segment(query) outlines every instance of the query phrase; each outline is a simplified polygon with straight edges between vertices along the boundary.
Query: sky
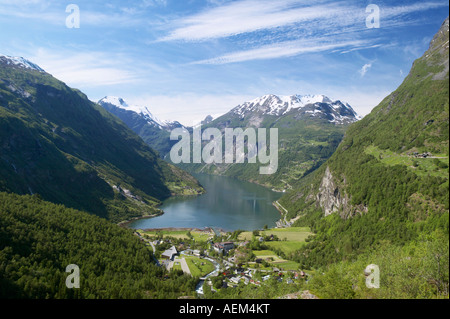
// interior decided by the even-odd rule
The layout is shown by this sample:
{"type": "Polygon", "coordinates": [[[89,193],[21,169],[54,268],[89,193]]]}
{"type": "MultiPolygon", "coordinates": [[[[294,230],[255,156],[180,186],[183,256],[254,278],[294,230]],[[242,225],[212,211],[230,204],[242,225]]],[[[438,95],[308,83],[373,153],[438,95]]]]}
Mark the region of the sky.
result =
{"type": "Polygon", "coordinates": [[[243,103],[267,94],[284,95],[323,94],[333,99],[347,102],[363,117],[400,85],[411,69],[412,63],[424,53],[449,12],[449,2],[445,0],[374,0],[370,1],[290,0],[115,0],[108,1],[84,0],[0,0],[0,54],[25,57],[71,87],[80,89],[94,102],[106,96],[120,96],[130,104],[146,105],[160,120],[177,120],[186,125],[196,124],[208,115],[216,117],[243,103]]]}

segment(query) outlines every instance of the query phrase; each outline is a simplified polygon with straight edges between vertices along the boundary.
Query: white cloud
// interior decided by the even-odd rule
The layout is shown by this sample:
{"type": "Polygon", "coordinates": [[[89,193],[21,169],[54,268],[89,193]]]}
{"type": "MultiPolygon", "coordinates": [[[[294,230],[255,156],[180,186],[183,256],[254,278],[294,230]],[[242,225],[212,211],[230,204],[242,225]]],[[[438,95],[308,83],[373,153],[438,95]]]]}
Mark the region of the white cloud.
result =
{"type": "Polygon", "coordinates": [[[218,57],[206,60],[194,62],[193,64],[224,64],[249,61],[254,60],[270,59],[295,56],[301,54],[322,52],[346,48],[351,48],[355,49],[366,45],[365,41],[360,40],[350,41],[343,41],[332,43],[322,42],[315,38],[314,41],[293,41],[285,42],[269,45],[254,49],[235,52],[218,57]]]}
{"type": "Polygon", "coordinates": [[[311,21],[321,19],[329,19],[334,16],[340,15],[349,9],[348,7],[331,3],[320,5],[304,5],[307,1],[284,0],[280,1],[256,0],[243,0],[224,4],[224,5],[212,8],[198,14],[180,19],[173,22],[175,29],[171,31],[169,35],[159,40],[164,41],[182,40],[185,41],[201,41],[232,36],[252,32],[277,28],[297,23],[311,21]]]}
{"type": "MultiPolygon", "coordinates": [[[[307,33],[328,33],[331,29],[347,32],[347,28],[354,28],[354,31],[361,31],[365,28],[361,26],[367,17],[366,5],[352,1],[339,1],[323,0],[314,2],[302,0],[281,0],[277,1],[267,0],[242,0],[229,2],[213,1],[218,4],[199,13],[174,20],[170,24],[171,30],[167,36],[161,38],[160,41],[205,41],[259,31],[281,29],[281,33],[284,27],[295,25],[307,33]]],[[[381,5],[381,10],[383,27],[387,27],[407,25],[411,22],[404,18],[409,14],[439,8],[448,7],[448,3],[435,1],[396,6],[381,5]]]]}
{"type": "MultiPolygon", "coordinates": [[[[23,1],[7,0],[0,0],[0,16],[12,17],[17,19],[41,21],[47,24],[59,26],[65,26],[65,21],[68,15],[65,10],[67,4],[52,0],[27,0],[23,1]]],[[[135,14],[152,5],[165,5],[166,0],[158,0],[148,1],[144,0],[140,6],[140,10],[130,10],[124,9],[120,12],[114,11],[114,7],[108,7],[113,10],[98,11],[88,10],[84,7],[80,6],[81,27],[86,26],[107,27],[105,26],[116,27],[133,27],[145,25],[148,21],[141,18],[137,18],[135,14]]]]}
{"type": "Polygon", "coordinates": [[[369,70],[370,69],[372,68],[372,63],[367,63],[369,64],[366,64],[361,68],[359,72],[361,75],[361,77],[364,77],[369,70]]]}
{"type": "Polygon", "coordinates": [[[37,64],[47,72],[71,86],[81,88],[86,88],[97,87],[129,83],[139,81],[138,73],[130,69],[126,69],[120,66],[127,65],[126,58],[112,54],[110,55],[100,52],[80,52],[76,53],[72,52],[50,52],[45,49],[38,49],[35,55],[29,59],[37,64]]]}
{"type": "MultiPolygon", "coordinates": [[[[217,3],[202,12],[178,19],[168,23],[171,29],[166,36],[157,41],[170,41],[203,42],[236,36],[234,40],[238,40],[234,44],[241,45],[242,49],[192,63],[194,64],[223,64],[246,61],[289,57],[307,53],[328,51],[335,49],[339,52],[345,53],[365,48],[372,48],[390,45],[377,38],[380,33],[369,33],[363,22],[367,19],[366,6],[352,1],[344,1],[334,2],[330,0],[323,0],[314,2],[302,0],[282,0],[278,1],[260,0],[241,0],[232,2],[212,1],[217,3]],[[252,48],[247,48],[251,42],[252,48]]],[[[383,27],[390,28],[408,25],[412,23],[407,17],[411,13],[448,6],[444,1],[439,2],[428,2],[397,6],[381,6],[383,27]]],[[[365,65],[360,72],[363,78],[372,65],[365,65]]]]}

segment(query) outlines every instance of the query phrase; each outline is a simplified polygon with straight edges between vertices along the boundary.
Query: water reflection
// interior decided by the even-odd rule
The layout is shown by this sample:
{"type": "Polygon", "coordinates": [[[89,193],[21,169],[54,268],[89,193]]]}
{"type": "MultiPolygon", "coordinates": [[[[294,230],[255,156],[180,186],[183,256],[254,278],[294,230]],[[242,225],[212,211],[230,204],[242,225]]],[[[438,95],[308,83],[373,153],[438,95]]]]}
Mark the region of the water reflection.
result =
{"type": "Polygon", "coordinates": [[[208,194],[197,197],[180,197],[168,199],[161,208],[166,214],[156,218],[136,221],[128,226],[137,229],[160,228],[193,228],[216,227],[229,231],[240,229],[245,230],[261,229],[266,225],[273,228],[280,215],[272,203],[280,198],[282,194],[274,192],[261,186],[227,177],[201,174],[195,176],[206,189],[208,194]]]}

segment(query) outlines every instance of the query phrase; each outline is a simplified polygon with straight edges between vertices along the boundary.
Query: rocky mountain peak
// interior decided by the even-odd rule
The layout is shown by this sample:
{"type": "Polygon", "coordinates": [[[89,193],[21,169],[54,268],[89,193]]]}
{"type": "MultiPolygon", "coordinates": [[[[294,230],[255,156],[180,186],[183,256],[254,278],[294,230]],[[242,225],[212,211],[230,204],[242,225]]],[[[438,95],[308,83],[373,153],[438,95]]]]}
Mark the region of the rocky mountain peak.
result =
{"type": "Polygon", "coordinates": [[[41,72],[45,72],[44,70],[37,65],[22,57],[14,57],[3,55],[0,54],[0,64],[2,64],[16,67],[26,69],[35,70],[41,72]]]}

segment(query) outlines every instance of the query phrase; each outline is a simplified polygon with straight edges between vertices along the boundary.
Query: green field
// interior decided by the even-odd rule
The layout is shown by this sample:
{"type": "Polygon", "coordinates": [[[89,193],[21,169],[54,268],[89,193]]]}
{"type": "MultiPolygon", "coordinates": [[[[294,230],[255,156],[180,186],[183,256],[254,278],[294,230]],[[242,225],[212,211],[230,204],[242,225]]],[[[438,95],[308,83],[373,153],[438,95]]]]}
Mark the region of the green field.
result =
{"type": "MultiPolygon", "coordinates": [[[[140,233],[148,236],[151,237],[163,236],[163,238],[167,238],[169,237],[179,239],[189,240],[190,239],[188,235],[189,231],[190,230],[162,230],[148,231],[138,230],[140,233]]],[[[213,234],[203,231],[190,231],[192,238],[197,242],[206,242],[212,235],[213,234]]]]}
{"type": "MultiPolygon", "coordinates": [[[[268,236],[273,235],[278,237],[279,241],[267,241],[263,243],[268,247],[275,250],[281,250],[284,254],[288,255],[299,249],[306,244],[306,238],[313,235],[309,227],[290,227],[292,228],[275,229],[271,229],[259,232],[261,236],[268,236]]],[[[253,252],[256,257],[264,259],[273,258],[273,261],[270,261],[270,265],[273,267],[283,268],[285,270],[298,270],[299,264],[295,262],[281,259],[273,250],[264,250],[258,251],[254,250],[253,252]]],[[[253,232],[244,232],[239,235],[239,240],[251,240],[253,237],[253,232]]]]}
{"type": "Polygon", "coordinates": [[[264,250],[260,251],[253,251],[254,255],[258,258],[266,259],[271,258],[273,259],[273,262],[283,262],[284,260],[278,256],[277,256],[275,252],[268,250],[264,250]]]}
{"type": "Polygon", "coordinates": [[[257,258],[266,259],[264,260],[268,261],[272,268],[273,267],[281,268],[284,270],[298,270],[299,266],[299,264],[293,261],[291,261],[285,260],[278,256],[275,252],[268,250],[263,250],[259,251],[253,251],[253,252],[257,258]]]}
{"type": "MultiPolygon", "coordinates": [[[[285,254],[289,254],[299,249],[306,243],[305,240],[312,234],[309,227],[292,227],[290,228],[276,229],[272,229],[260,232],[260,236],[265,236],[276,235],[280,241],[268,241],[264,243],[264,244],[273,249],[279,249],[285,253],[285,254]]],[[[253,236],[253,232],[244,232],[239,235],[239,240],[251,240],[253,236]]]]}
{"type": "MultiPolygon", "coordinates": [[[[259,233],[263,236],[275,235],[281,240],[285,239],[288,241],[304,242],[306,238],[312,234],[309,227],[292,227],[290,228],[270,229],[268,230],[262,231],[259,233]]],[[[239,240],[252,240],[253,232],[244,232],[239,235],[239,240]]]]}
{"type": "Polygon", "coordinates": [[[266,245],[270,247],[272,249],[279,249],[283,251],[284,253],[288,254],[296,251],[306,244],[306,242],[302,241],[279,241],[277,242],[267,242],[266,245]]]}
{"type": "Polygon", "coordinates": [[[389,150],[381,150],[374,146],[370,146],[365,149],[365,153],[373,156],[378,159],[382,163],[390,166],[401,165],[408,166],[408,169],[412,170],[419,176],[428,176],[426,175],[441,177],[448,177],[449,158],[444,154],[433,154],[433,158],[417,158],[404,154],[399,154],[389,150]]]}
{"type": "Polygon", "coordinates": [[[193,277],[201,277],[206,275],[212,272],[215,268],[213,264],[210,261],[196,257],[185,257],[187,263],[193,277]]]}
{"type": "Polygon", "coordinates": [[[210,233],[202,231],[203,232],[197,231],[191,231],[191,234],[193,238],[196,242],[206,242],[206,241],[214,236],[212,233],[210,233]]]}

